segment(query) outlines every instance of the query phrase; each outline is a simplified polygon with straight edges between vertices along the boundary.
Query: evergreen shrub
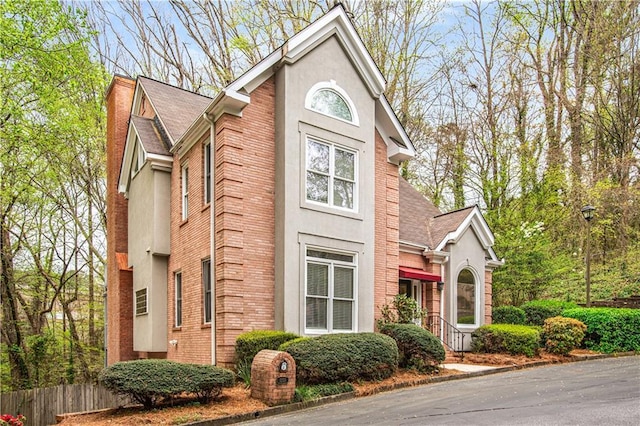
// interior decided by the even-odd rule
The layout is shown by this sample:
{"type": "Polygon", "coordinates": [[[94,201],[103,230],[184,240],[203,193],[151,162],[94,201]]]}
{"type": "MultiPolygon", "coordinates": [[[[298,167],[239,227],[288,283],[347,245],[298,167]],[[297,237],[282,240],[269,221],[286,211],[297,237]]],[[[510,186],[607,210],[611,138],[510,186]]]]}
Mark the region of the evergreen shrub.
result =
{"type": "Polygon", "coordinates": [[[585,324],[578,320],[571,318],[567,318],[559,316],[550,318],[545,321],[543,328],[543,334],[545,342],[545,348],[548,352],[556,354],[567,355],[572,350],[579,347],[584,337],[587,328],[585,324]]]}
{"type": "Polygon", "coordinates": [[[421,372],[429,372],[435,370],[440,363],[445,360],[445,351],[441,343],[438,338],[428,331],[414,324],[388,324],[382,327],[381,332],[391,337],[395,340],[398,347],[399,355],[399,366],[403,368],[415,369],[421,372]]]}
{"type": "Polygon", "coordinates": [[[631,351],[640,351],[640,310],[627,308],[576,308],[563,311],[563,316],[576,319],[584,323],[587,328],[585,337],[583,341],[584,347],[601,352],[607,353],[631,351]]]}
{"type": "Polygon", "coordinates": [[[543,326],[546,319],[557,316],[561,316],[564,310],[579,307],[575,302],[566,302],[555,300],[535,300],[524,303],[520,308],[524,310],[526,317],[526,324],[528,325],[543,326]]]}
{"type": "Polygon", "coordinates": [[[514,306],[507,305],[494,308],[492,314],[492,322],[495,324],[507,324],[526,325],[526,315],[524,310],[514,306]]]}
{"type": "Polygon", "coordinates": [[[264,349],[277,350],[282,343],[301,337],[296,334],[288,332],[273,330],[257,330],[244,333],[237,337],[235,346],[236,366],[239,370],[244,365],[251,365],[253,359],[257,353],[264,349]]]}
{"type": "Polygon", "coordinates": [[[308,339],[302,339],[291,343],[285,350],[294,358],[296,365],[296,379],[298,384],[317,384],[361,380],[377,380],[386,378],[391,376],[398,367],[398,348],[396,343],[391,337],[377,333],[345,333],[343,334],[330,334],[308,339]]]}
{"type": "Polygon", "coordinates": [[[508,353],[514,355],[523,354],[530,357],[535,356],[539,349],[540,345],[540,331],[535,327],[531,327],[522,325],[504,324],[492,324],[490,325],[484,325],[475,330],[472,334],[471,348],[473,352],[500,353],[508,353]]]}
{"type": "Polygon", "coordinates": [[[229,370],[211,365],[186,364],[165,360],[147,359],[116,363],[104,369],[99,376],[99,382],[108,389],[116,393],[130,396],[134,400],[142,404],[145,409],[151,409],[163,399],[168,399],[184,393],[194,395],[200,402],[205,403],[210,401],[219,395],[224,387],[231,387],[234,383],[234,374],[229,370]]]}

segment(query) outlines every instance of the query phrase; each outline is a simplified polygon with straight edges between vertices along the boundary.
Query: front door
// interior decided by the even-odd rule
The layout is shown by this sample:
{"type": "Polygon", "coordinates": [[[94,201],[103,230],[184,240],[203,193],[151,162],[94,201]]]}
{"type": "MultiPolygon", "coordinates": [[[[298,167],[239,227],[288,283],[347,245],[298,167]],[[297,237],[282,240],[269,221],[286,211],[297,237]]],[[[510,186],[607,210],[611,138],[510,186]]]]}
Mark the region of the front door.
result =
{"type": "MultiPolygon", "coordinates": [[[[409,280],[401,279],[399,282],[399,294],[404,294],[414,299],[416,302],[418,308],[422,310],[422,282],[418,280],[409,280]]],[[[414,321],[416,325],[421,325],[421,319],[417,317],[414,321]]]]}

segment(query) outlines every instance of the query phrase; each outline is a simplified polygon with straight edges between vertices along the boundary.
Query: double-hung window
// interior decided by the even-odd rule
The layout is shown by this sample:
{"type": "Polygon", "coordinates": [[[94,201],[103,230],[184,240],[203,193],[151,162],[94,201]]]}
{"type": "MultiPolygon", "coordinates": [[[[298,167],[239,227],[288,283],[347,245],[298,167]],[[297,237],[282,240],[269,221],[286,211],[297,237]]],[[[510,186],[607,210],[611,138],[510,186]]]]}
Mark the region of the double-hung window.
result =
{"type": "Polygon", "coordinates": [[[174,327],[182,327],[182,273],[178,272],[174,274],[175,294],[175,316],[174,327]]]}
{"type": "Polygon", "coordinates": [[[212,293],[211,270],[211,261],[208,259],[202,262],[202,271],[203,291],[204,323],[211,323],[212,319],[212,293]]]}
{"type": "Polygon", "coordinates": [[[189,206],[188,200],[189,194],[189,169],[187,165],[183,165],[181,172],[181,188],[182,210],[182,219],[185,220],[188,218],[189,206]]]}
{"type": "Polygon", "coordinates": [[[357,210],[357,153],[352,150],[330,143],[308,137],[306,143],[306,199],[312,202],[350,210],[357,210]]]}
{"type": "Polygon", "coordinates": [[[333,252],[308,248],[306,252],[305,318],[305,327],[307,332],[338,332],[355,331],[356,301],[356,276],[357,270],[355,254],[333,252]]]}

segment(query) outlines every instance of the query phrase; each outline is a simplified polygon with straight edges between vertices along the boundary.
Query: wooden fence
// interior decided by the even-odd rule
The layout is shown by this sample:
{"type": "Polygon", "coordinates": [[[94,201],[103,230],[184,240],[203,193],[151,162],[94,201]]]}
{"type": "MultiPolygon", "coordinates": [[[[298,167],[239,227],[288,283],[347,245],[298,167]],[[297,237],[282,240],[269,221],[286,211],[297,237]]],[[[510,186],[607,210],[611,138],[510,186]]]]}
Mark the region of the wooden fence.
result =
{"type": "Polygon", "coordinates": [[[129,398],[115,395],[101,386],[92,384],[78,384],[76,385],[61,385],[53,387],[41,388],[4,393],[0,394],[0,408],[2,414],[23,414],[27,419],[25,425],[56,425],[56,414],[97,410],[107,408],[113,408],[129,404],[129,398]]]}

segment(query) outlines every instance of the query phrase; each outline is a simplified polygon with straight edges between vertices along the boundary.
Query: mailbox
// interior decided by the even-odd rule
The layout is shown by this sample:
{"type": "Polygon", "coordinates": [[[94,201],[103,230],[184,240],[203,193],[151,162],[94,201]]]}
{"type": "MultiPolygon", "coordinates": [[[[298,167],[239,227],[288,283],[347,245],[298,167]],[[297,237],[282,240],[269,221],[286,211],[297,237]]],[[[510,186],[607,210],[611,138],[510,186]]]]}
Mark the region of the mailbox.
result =
{"type": "Polygon", "coordinates": [[[251,396],[262,401],[268,405],[276,405],[290,402],[294,399],[296,370],[295,362],[289,353],[272,350],[261,350],[254,358],[251,368],[251,396]]]}

